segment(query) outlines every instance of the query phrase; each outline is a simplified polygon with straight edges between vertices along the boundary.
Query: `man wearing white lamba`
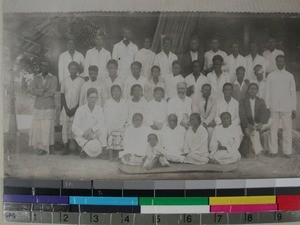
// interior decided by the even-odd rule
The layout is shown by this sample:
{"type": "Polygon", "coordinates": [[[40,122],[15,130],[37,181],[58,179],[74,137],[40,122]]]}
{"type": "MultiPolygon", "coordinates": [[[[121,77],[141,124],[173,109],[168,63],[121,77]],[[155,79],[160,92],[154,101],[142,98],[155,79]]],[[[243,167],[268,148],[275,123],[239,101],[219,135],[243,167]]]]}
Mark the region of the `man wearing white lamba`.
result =
{"type": "Polygon", "coordinates": [[[270,111],[272,120],[271,131],[270,156],[275,157],[278,152],[278,138],[277,134],[279,127],[279,122],[281,119],[283,131],[283,152],[285,157],[291,158],[292,152],[292,121],[296,116],[296,90],[294,76],[290,73],[285,70],[285,55],[278,55],[276,58],[276,63],[278,70],[273,72],[268,75],[266,85],[266,106],[270,111]]]}

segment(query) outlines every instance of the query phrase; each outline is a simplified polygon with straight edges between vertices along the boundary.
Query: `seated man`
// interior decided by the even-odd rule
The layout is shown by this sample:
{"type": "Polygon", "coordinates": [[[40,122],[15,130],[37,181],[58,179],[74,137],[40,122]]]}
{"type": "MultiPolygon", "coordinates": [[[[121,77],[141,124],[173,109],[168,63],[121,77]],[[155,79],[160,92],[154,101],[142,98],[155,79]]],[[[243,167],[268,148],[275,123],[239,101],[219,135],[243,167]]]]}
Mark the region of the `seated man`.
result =
{"type": "Polygon", "coordinates": [[[125,130],[124,137],[124,151],[119,152],[119,157],[120,157],[123,164],[128,165],[142,166],[144,162],[144,157],[146,156],[147,144],[147,137],[150,132],[150,128],[146,126],[143,125],[143,115],[140,113],[135,113],[132,118],[132,125],[131,125],[125,130]]]}
{"type": "Polygon", "coordinates": [[[177,125],[178,120],[176,114],[170,114],[168,117],[168,125],[162,129],[162,145],[166,153],[166,156],[168,161],[184,163],[185,156],[183,154],[184,142],[184,138],[186,131],[182,126],[177,125]]]}
{"type": "Polygon", "coordinates": [[[223,112],[220,116],[222,123],[214,129],[212,137],[210,144],[210,153],[209,157],[212,162],[219,164],[227,164],[234,163],[239,161],[241,156],[239,152],[239,148],[242,140],[242,135],[239,127],[231,125],[231,116],[229,112],[223,112]]]}
{"type": "MultiPolygon", "coordinates": [[[[248,88],[247,93],[247,97],[243,99],[240,103],[239,109],[239,113],[240,117],[242,130],[244,134],[244,138],[242,146],[243,147],[242,152],[247,154],[251,148],[253,149],[256,155],[260,154],[263,149],[260,140],[260,136],[263,135],[267,128],[267,124],[270,116],[265,104],[264,100],[258,97],[257,98],[258,89],[258,85],[255,83],[251,83],[248,88]]],[[[263,141],[267,143],[267,139],[263,141]]]]}
{"type": "Polygon", "coordinates": [[[201,124],[201,118],[199,114],[197,113],[192,113],[190,117],[190,122],[191,126],[187,132],[186,131],[185,139],[184,152],[186,155],[186,157],[184,161],[185,163],[194,164],[204,164],[208,163],[209,160],[208,155],[209,155],[208,148],[208,134],[206,130],[201,124]]]}
{"type": "Polygon", "coordinates": [[[87,91],[87,103],[79,107],[76,112],[72,126],[72,131],[76,137],[76,141],[82,149],[81,154],[82,159],[86,156],[84,152],[91,157],[96,157],[103,151],[101,150],[106,150],[106,136],[107,132],[106,132],[104,115],[102,109],[99,105],[96,105],[98,98],[98,93],[97,89],[93,88],[89,88],[87,91]]]}

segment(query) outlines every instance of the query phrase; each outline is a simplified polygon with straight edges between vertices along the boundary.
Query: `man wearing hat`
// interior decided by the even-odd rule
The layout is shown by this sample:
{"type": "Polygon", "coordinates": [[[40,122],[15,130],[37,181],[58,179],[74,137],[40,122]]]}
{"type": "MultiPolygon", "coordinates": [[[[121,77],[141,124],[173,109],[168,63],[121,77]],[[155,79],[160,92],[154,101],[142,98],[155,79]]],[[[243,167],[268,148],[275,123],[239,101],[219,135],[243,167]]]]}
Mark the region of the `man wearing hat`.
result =
{"type": "Polygon", "coordinates": [[[98,99],[98,92],[96,88],[89,88],[87,91],[87,103],[79,107],[76,112],[72,126],[72,132],[75,134],[78,145],[82,148],[81,155],[82,159],[86,157],[86,154],[91,157],[96,157],[104,150],[105,152],[107,144],[106,141],[107,131],[106,131],[104,115],[102,109],[99,105],[95,105],[98,99]]]}
{"type": "Polygon", "coordinates": [[[57,78],[49,73],[49,62],[41,62],[41,73],[36,75],[32,81],[30,90],[31,94],[35,96],[35,100],[33,116],[33,120],[31,129],[30,134],[29,146],[33,146],[39,155],[43,155],[49,153],[49,146],[54,144],[54,134],[55,112],[55,101],[54,97],[57,87],[57,78]]]}

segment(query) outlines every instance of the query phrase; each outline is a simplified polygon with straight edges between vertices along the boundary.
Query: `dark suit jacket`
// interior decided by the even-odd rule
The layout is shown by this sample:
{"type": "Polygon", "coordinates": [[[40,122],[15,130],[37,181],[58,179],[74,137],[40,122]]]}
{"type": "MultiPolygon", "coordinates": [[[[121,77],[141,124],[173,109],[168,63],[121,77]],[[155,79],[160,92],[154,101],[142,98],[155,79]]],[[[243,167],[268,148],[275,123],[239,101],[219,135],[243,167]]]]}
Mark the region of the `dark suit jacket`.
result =
{"type": "Polygon", "coordinates": [[[255,113],[255,117],[254,119],[251,112],[250,99],[249,97],[246,97],[240,101],[239,106],[239,113],[241,124],[241,126],[243,130],[250,124],[254,125],[256,123],[261,123],[266,124],[268,121],[270,116],[265,104],[264,100],[260,98],[256,97],[255,106],[255,110],[254,108],[255,113]]]}
{"type": "MultiPolygon", "coordinates": [[[[184,76],[185,77],[190,74],[192,73],[192,60],[191,56],[190,51],[186,52],[182,57],[181,61],[182,69],[182,73],[184,76]]],[[[198,51],[198,60],[200,60],[203,64],[204,62],[204,56],[202,52],[198,51]]]]}

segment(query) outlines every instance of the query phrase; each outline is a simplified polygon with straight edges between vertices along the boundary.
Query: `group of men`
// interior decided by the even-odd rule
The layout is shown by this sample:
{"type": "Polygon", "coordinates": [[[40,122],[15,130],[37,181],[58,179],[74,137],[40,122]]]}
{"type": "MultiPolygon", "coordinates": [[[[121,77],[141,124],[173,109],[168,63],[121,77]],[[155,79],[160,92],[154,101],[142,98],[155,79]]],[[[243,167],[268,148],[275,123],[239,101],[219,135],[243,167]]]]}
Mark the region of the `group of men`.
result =
{"type": "MultiPolygon", "coordinates": [[[[171,50],[171,38],[165,36],[162,40],[162,51],[157,54],[151,51],[151,40],[145,37],[143,49],[139,49],[131,40],[131,31],[124,27],[122,40],[114,46],[112,53],[103,48],[105,35],[98,33],[95,39],[95,47],[87,51],[85,57],[75,49],[74,40],[67,41],[67,51],[62,53],[59,58],[58,69],[62,109],[60,117],[62,128],[62,139],[65,145],[62,154],[66,154],[77,145],[82,149],[82,155],[96,156],[108,150],[112,158],[115,149],[123,163],[130,165],[143,165],[147,168],[152,168],[154,161],[169,167],[169,161],[185,163],[202,164],[210,161],[223,164],[238,162],[241,153],[245,155],[252,150],[257,156],[265,149],[270,157],[275,157],[278,152],[277,132],[280,126],[283,130],[283,151],[285,157],[290,158],[292,154],[292,120],[296,115],[296,89],[293,75],[285,70],[285,54],[276,48],[276,41],[272,37],[269,41],[269,49],[263,52],[262,56],[258,54],[258,46],[254,43],[250,43],[250,54],[245,57],[240,55],[238,43],[232,43],[232,51],[230,55],[220,49],[220,41],[216,38],[211,39],[211,49],[204,54],[199,51],[199,40],[195,37],[191,38],[189,51],[179,59],[171,50]]],[[[49,64],[45,61],[41,66],[42,72],[33,78],[31,93],[36,96],[33,124],[30,136],[30,145],[38,149],[38,154],[47,154],[50,146],[54,144],[54,129],[55,107],[54,94],[57,89],[57,78],[49,73],[49,64]]]]}

